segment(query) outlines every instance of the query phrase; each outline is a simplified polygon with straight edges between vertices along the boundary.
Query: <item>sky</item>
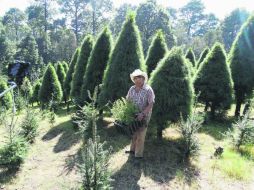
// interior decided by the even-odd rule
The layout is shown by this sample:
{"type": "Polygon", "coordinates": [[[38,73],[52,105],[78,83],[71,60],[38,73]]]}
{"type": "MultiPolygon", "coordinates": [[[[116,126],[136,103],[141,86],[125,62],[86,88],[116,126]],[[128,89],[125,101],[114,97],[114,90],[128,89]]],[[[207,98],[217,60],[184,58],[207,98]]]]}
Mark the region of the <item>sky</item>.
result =
{"type": "MultiPolygon", "coordinates": [[[[218,18],[222,19],[227,15],[233,10],[236,8],[244,8],[251,12],[254,12],[254,4],[253,0],[202,0],[206,8],[206,12],[209,13],[214,13],[218,18]]],[[[21,9],[21,10],[25,10],[25,8],[34,0],[0,0],[0,16],[3,16],[5,12],[9,10],[9,8],[15,7],[21,9]]],[[[158,3],[164,6],[169,6],[175,8],[179,8],[185,5],[189,0],[157,0],[158,3]]],[[[144,0],[112,0],[115,6],[118,7],[122,4],[125,3],[129,3],[134,5],[138,5],[140,3],[146,1],[144,0]]]]}

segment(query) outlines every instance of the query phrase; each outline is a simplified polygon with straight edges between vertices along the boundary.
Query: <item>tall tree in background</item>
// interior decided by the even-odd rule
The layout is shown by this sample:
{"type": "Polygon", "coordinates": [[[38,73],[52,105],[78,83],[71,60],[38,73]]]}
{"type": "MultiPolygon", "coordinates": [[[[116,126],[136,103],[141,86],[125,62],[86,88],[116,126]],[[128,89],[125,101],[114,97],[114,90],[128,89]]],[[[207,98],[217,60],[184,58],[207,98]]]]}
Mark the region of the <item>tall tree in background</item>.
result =
{"type": "Polygon", "coordinates": [[[0,76],[7,73],[7,65],[11,62],[12,56],[11,48],[7,38],[5,30],[1,23],[0,24],[0,76]]]}
{"type": "Polygon", "coordinates": [[[167,51],[167,46],[165,40],[163,32],[160,30],[159,30],[154,37],[154,38],[149,48],[148,53],[146,60],[147,71],[148,75],[149,76],[156,67],[160,60],[164,57],[168,50],[167,51]]]}
{"type": "Polygon", "coordinates": [[[197,66],[196,65],[196,60],[195,55],[192,49],[193,48],[189,48],[186,53],[185,57],[190,61],[193,67],[197,66]]]}
{"type": "Polygon", "coordinates": [[[21,34],[25,24],[25,14],[20,10],[16,8],[12,8],[7,11],[2,19],[3,25],[7,26],[8,32],[8,36],[10,36],[10,39],[17,42],[20,38],[22,38],[21,34]]]}
{"type": "Polygon", "coordinates": [[[239,116],[240,114],[241,105],[253,95],[254,81],[254,52],[253,54],[254,46],[254,16],[252,14],[246,22],[242,27],[234,42],[230,51],[230,58],[229,56],[231,71],[232,69],[232,76],[234,83],[234,88],[236,101],[236,105],[235,116],[239,116]]]}
{"type": "Polygon", "coordinates": [[[112,40],[112,35],[108,28],[105,28],[101,34],[99,36],[91,53],[85,73],[83,80],[82,90],[81,94],[83,102],[84,101],[89,101],[88,92],[88,91],[92,92],[95,88],[97,86],[101,84],[102,82],[102,78],[108,62],[113,43],[112,40]]]}
{"type": "Polygon", "coordinates": [[[83,82],[82,78],[83,79],[86,69],[89,57],[91,53],[93,46],[93,38],[91,35],[87,35],[84,39],[82,44],[81,47],[79,55],[75,68],[73,75],[73,77],[71,87],[71,95],[74,99],[76,104],[82,105],[81,90],[81,89],[83,82]]]}
{"type": "Polygon", "coordinates": [[[109,62],[105,71],[103,79],[103,83],[100,95],[99,96],[99,105],[104,106],[109,101],[113,102],[119,98],[125,97],[128,90],[132,84],[132,82],[130,79],[130,74],[136,69],[146,70],[145,66],[142,45],[138,28],[135,22],[135,16],[132,14],[127,17],[127,18],[122,28],[122,30],[119,36],[113,51],[110,57],[109,62]]]}
{"type": "Polygon", "coordinates": [[[31,29],[34,37],[37,38],[41,37],[43,35],[44,31],[44,22],[43,7],[34,5],[30,5],[32,6],[27,7],[26,11],[25,11],[27,15],[27,22],[31,29]]]}
{"type": "Polygon", "coordinates": [[[60,102],[62,99],[63,93],[61,87],[61,85],[59,81],[55,70],[51,63],[49,64],[45,73],[43,77],[42,84],[39,93],[39,97],[40,101],[44,104],[49,104],[49,102],[53,100],[54,101],[60,102]]]}
{"type": "Polygon", "coordinates": [[[197,95],[200,91],[199,100],[205,103],[209,103],[210,104],[212,119],[215,115],[215,110],[224,111],[230,108],[233,98],[233,84],[230,69],[227,60],[226,54],[224,49],[222,45],[217,42],[213,47],[211,51],[207,56],[204,62],[200,65],[195,81],[195,88],[197,95]]]}
{"type": "Polygon", "coordinates": [[[78,47],[73,55],[68,71],[66,74],[66,78],[64,84],[64,92],[66,96],[66,99],[69,100],[71,88],[72,79],[75,68],[76,63],[78,59],[80,51],[80,47],[79,49],[78,47]]]}
{"type": "Polygon", "coordinates": [[[144,52],[147,52],[150,43],[151,43],[153,35],[155,34],[157,30],[161,29],[163,32],[165,36],[166,42],[169,49],[173,47],[175,44],[175,38],[172,32],[169,20],[170,18],[168,13],[163,9],[157,5],[155,0],[148,0],[147,2],[140,4],[140,5],[137,9],[136,22],[141,33],[143,48],[144,46],[144,52]]]}
{"type": "Polygon", "coordinates": [[[248,18],[249,14],[245,9],[239,9],[239,8],[234,10],[227,16],[226,16],[222,22],[222,34],[223,40],[226,50],[229,50],[239,31],[244,22],[246,22],[247,18],[248,18]]]}
{"type": "Polygon", "coordinates": [[[79,41],[79,38],[81,34],[80,32],[82,31],[84,9],[87,5],[89,1],[90,0],[58,0],[59,3],[61,7],[61,12],[65,14],[67,18],[70,18],[72,23],[71,25],[74,31],[77,41],[79,41]]]}
{"type": "Polygon", "coordinates": [[[110,23],[111,29],[112,32],[114,36],[118,36],[118,35],[120,32],[123,24],[126,19],[126,16],[129,14],[127,13],[133,11],[137,8],[134,6],[133,6],[130,4],[125,3],[125,4],[122,5],[116,10],[113,21],[110,23]]]}

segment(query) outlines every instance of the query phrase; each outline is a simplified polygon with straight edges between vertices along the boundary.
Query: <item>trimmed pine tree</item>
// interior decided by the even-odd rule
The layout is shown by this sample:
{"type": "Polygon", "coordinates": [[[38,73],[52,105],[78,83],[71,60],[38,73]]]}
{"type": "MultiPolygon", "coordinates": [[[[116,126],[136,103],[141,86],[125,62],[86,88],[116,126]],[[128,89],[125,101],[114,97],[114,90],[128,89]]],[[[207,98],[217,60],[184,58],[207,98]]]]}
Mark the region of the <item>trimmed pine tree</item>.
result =
{"type": "Polygon", "coordinates": [[[204,49],[200,55],[199,61],[198,59],[196,66],[196,69],[198,69],[200,65],[204,60],[208,54],[210,50],[208,47],[204,49]]]}
{"type": "Polygon", "coordinates": [[[89,101],[88,93],[88,89],[91,93],[95,88],[95,87],[102,83],[102,79],[104,71],[106,68],[109,58],[112,47],[112,38],[111,31],[107,28],[105,28],[101,34],[99,36],[91,53],[85,73],[83,81],[81,96],[83,101],[89,101]]]}
{"type": "Polygon", "coordinates": [[[76,104],[82,104],[81,91],[81,89],[83,81],[82,79],[83,79],[86,69],[89,57],[91,53],[93,46],[93,38],[91,35],[87,35],[84,39],[82,44],[80,52],[75,68],[73,75],[73,79],[71,85],[71,96],[73,97],[76,104]]]}
{"type": "Polygon", "coordinates": [[[39,93],[39,98],[42,104],[49,104],[49,103],[51,100],[59,102],[61,102],[63,94],[61,87],[61,85],[59,81],[55,70],[52,64],[49,64],[45,73],[43,77],[42,84],[39,93]]]}
{"type": "Polygon", "coordinates": [[[33,87],[33,90],[32,103],[36,103],[35,102],[39,103],[39,93],[41,86],[42,85],[40,80],[38,80],[33,87]]]}
{"type": "Polygon", "coordinates": [[[196,65],[196,60],[195,55],[192,49],[193,48],[189,48],[186,53],[185,57],[188,59],[189,59],[189,60],[192,64],[193,67],[197,66],[196,65]]]}
{"type": "Polygon", "coordinates": [[[26,77],[25,77],[20,88],[20,92],[23,97],[24,97],[27,102],[30,102],[31,99],[33,94],[33,90],[30,80],[26,77]]]}
{"type": "Polygon", "coordinates": [[[152,120],[158,125],[157,132],[157,136],[160,140],[162,137],[162,131],[167,125],[168,121],[175,122],[180,121],[182,117],[185,121],[190,114],[191,114],[194,94],[193,85],[191,81],[189,70],[182,52],[180,48],[173,48],[160,62],[156,68],[152,73],[149,82],[154,91],[156,98],[156,102],[153,109],[152,120]]]}
{"type": "Polygon", "coordinates": [[[149,48],[148,53],[146,60],[147,71],[148,75],[149,76],[156,67],[158,63],[165,55],[168,50],[167,51],[167,46],[165,40],[163,32],[160,29],[156,34],[149,48]]]}
{"type": "Polygon", "coordinates": [[[67,63],[68,62],[62,61],[62,64],[64,68],[65,73],[67,74],[67,73],[69,69],[69,67],[67,63]]]}
{"type": "Polygon", "coordinates": [[[100,106],[106,105],[105,104],[110,101],[113,102],[121,97],[126,96],[128,90],[133,84],[130,78],[130,74],[136,69],[140,69],[144,71],[146,70],[144,62],[143,50],[142,47],[139,30],[135,22],[135,15],[131,14],[126,17],[127,18],[120,33],[114,49],[110,57],[109,62],[106,69],[104,74],[102,87],[98,102],[100,106]]]}
{"type": "MultiPolygon", "coordinates": [[[[0,108],[9,109],[12,107],[12,100],[11,93],[10,92],[6,93],[3,97],[0,98],[0,108]]],[[[4,92],[7,88],[8,90],[7,82],[2,78],[0,78],[0,93],[4,92]]],[[[2,111],[1,109],[0,111],[2,111]]]]}
{"type": "Polygon", "coordinates": [[[246,22],[242,27],[231,48],[230,53],[229,60],[232,73],[232,77],[234,84],[234,90],[235,94],[236,104],[235,117],[240,115],[241,104],[247,101],[251,97],[254,85],[254,36],[254,15],[252,15],[246,22]]]}
{"type": "Polygon", "coordinates": [[[195,83],[194,82],[196,94],[199,94],[199,99],[201,102],[208,103],[211,109],[211,116],[214,117],[216,110],[224,111],[230,108],[233,98],[233,84],[229,67],[227,63],[227,59],[225,51],[223,47],[220,43],[216,43],[213,47],[209,54],[208,54],[206,59],[201,64],[196,76],[195,83]]]}
{"type": "Polygon", "coordinates": [[[56,71],[58,78],[59,82],[60,82],[63,94],[63,98],[66,103],[66,98],[65,93],[63,89],[64,89],[64,83],[66,76],[65,70],[62,63],[58,63],[57,65],[57,69],[56,71]]]}
{"type": "Polygon", "coordinates": [[[71,86],[73,75],[75,68],[76,63],[79,56],[80,51],[80,47],[79,49],[78,47],[73,55],[72,59],[70,63],[70,66],[67,73],[66,72],[66,77],[64,83],[64,91],[67,101],[70,97],[71,86]]]}

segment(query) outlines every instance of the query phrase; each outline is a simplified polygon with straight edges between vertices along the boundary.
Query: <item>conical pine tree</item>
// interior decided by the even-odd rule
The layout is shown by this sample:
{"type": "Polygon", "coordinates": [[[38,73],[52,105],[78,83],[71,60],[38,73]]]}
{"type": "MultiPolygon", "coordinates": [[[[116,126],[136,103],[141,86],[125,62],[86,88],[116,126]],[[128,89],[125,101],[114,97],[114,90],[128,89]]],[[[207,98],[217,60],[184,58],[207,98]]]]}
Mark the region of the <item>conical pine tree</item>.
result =
{"type": "Polygon", "coordinates": [[[85,73],[83,81],[81,96],[83,101],[89,101],[88,93],[88,89],[91,93],[95,88],[96,86],[102,83],[102,79],[104,71],[107,65],[112,47],[112,36],[110,30],[106,27],[101,34],[99,36],[91,53],[85,73]]]}
{"type": "Polygon", "coordinates": [[[131,85],[134,85],[130,79],[130,74],[136,69],[140,69],[145,71],[145,67],[142,46],[139,31],[135,22],[135,16],[131,13],[127,18],[123,26],[121,33],[120,33],[114,49],[110,57],[110,59],[104,74],[102,87],[101,92],[99,96],[99,103],[101,106],[106,104],[109,101],[113,102],[117,99],[126,95],[131,85]]]}
{"type": "Polygon", "coordinates": [[[59,62],[57,65],[56,74],[57,72],[58,79],[61,85],[61,86],[63,90],[63,87],[66,76],[65,70],[62,64],[59,62]]]}
{"type": "Polygon", "coordinates": [[[73,75],[73,78],[71,86],[71,95],[74,99],[74,101],[78,104],[82,104],[81,93],[81,89],[83,81],[82,79],[83,79],[87,65],[89,57],[91,53],[93,46],[93,38],[91,35],[87,35],[89,36],[86,36],[82,44],[80,52],[75,68],[73,75]]]}
{"type": "Polygon", "coordinates": [[[232,77],[234,84],[235,97],[236,101],[236,106],[235,115],[238,116],[240,115],[241,104],[242,104],[251,97],[254,86],[254,36],[254,15],[252,15],[246,22],[242,27],[231,48],[230,53],[229,59],[230,65],[232,72],[232,77]]]}
{"type": "Polygon", "coordinates": [[[40,101],[44,104],[48,104],[51,100],[59,102],[62,100],[62,96],[63,96],[61,85],[59,81],[55,70],[52,64],[49,64],[45,73],[43,77],[42,84],[39,93],[39,97],[40,101]]]}
{"type": "Polygon", "coordinates": [[[62,64],[64,68],[65,73],[67,74],[69,68],[68,64],[64,61],[62,61],[62,64]]]}
{"type": "Polygon", "coordinates": [[[190,77],[189,69],[185,62],[185,59],[182,52],[179,48],[173,48],[160,62],[156,68],[152,73],[149,82],[154,91],[156,98],[156,102],[153,109],[153,113],[152,118],[156,123],[158,127],[157,130],[157,137],[162,139],[162,131],[166,126],[169,121],[174,122],[181,120],[181,115],[185,120],[191,113],[192,109],[194,92],[192,83],[190,77]]]}
{"type": "Polygon", "coordinates": [[[204,60],[208,54],[210,50],[209,49],[208,47],[204,49],[200,55],[199,61],[198,59],[196,66],[196,69],[198,69],[200,65],[204,60]]]}
{"type": "MultiPolygon", "coordinates": [[[[1,112],[3,108],[6,109],[10,109],[12,106],[12,100],[11,93],[9,92],[7,92],[4,96],[0,98],[0,110],[1,112]]],[[[7,88],[8,90],[7,82],[2,78],[0,78],[0,93],[4,92],[7,88]]]]}
{"type": "Polygon", "coordinates": [[[155,36],[149,48],[148,53],[146,60],[146,64],[147,68],[148,76],[150,76],[151,72],[155,69],[158,63],[165,55],[167,51],[167,47],[163,33],[160,29],[155,36]]]}
{"type": "Polygon", "coordinates": [[[67,100],[68,100],[70,96],[71,86],[73,75],[75,68],[76,63],[79,56],[80,48],[77,48],[74,54],[73,55],[72,59],[70,63],[70,66],[67,73],[66,74],[66,78],[64,82],[64,92],[67,100]]]}
{"type": "Polygon", "coordinates": [[[195,86],[196,94],[199,94],[199,100],[205,103],[209,102],[211,109],[212,118],[214,115],[216,110],[225,110],[229,109],[233,99],[233,84],[229,67],[227,63],[226,53],[222,45],[218,43],[216,43],[208,55],[206,59],[202,63],[197,73],[194,85],[195,86]]]}
{"type": "Polygon", "coordinates": [[[192,49],[193,48],[189,48],[186,53],[186,56],[185,56],[188,60],[189,58],[189,60],[192,64],[193,67],[197,66],[196,65],[196,60],[195,55],[192,49]]]}

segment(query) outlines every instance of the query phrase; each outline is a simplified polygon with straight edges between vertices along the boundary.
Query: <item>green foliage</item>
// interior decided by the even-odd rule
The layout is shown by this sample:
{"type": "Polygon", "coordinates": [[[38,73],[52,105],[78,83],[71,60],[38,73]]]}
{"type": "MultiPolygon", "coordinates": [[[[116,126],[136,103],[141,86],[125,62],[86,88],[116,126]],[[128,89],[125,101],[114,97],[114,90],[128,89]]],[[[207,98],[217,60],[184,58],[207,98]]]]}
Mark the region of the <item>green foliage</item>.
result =
{"type": "Polygon", "coordinates": [[[46,103],[47,104],[52,100],[60,102],[62,98],[63,95],[60,82],[59,81],[57,75],[53,66],[51,65],[53,64],[49,64],[47,69],[43,77],[42,84],[42,85],[39,92],[39,98],[42,103],[46,103]]]}
{"type": "Polygon", "coordinates": [[[205,103],[208,102],[210,103],[212,116],[214,116],[215,110],[223,111],[229,109],[233,100],[233,84],[229,67],[227,63],[226,53],[225,53],[224,49],[220,43],[216,43],[206,58],[201,64],[196,77],[195,82],[195,86],[196,94],[200,93],[199,98],[200,101],[205,103]]]}
{"type": "Polygon", "coordinates": [[[86,146],[85,146],[83,151],[82,152],[82,160],[83,162],[79,167],[82,177],[82,185],[81,189],[83,190],[104,189],[112,189],[110,186],[110,173],[108,170],[108,165],[109,159],[111,152],[107,150],[105,150],[105,143],[99,143],[98,139],[97,142],[93,142],[92,139],[89,139],[86,146]]]}
{"type": "Polygon", "coordinates": [[[57,72],[58,79],[61,85],[62,90],[63,88],[63,87],[66,76],[65,70],[62,64],[60,63],[57,64],[56,74],[57,72]]]}
{"type": "Polygon", "coordinates": [[[235,148],[239,151],[241,146],[244,145],[250,144],[254,144],[254,123],[250,118],[249,120],[250,112],[249,110],[241,119],[240,119],[235,123],[233,125],[232,129],[229,129],[226,133],[226,135],[229,139],[234,148],[235,148]]]}
{"type": "Polygon", "coordinates": [[[28,149],[28,145],[24,138],[19,137],[15,137],[12,142],[7,143],[7,144],[0,149],[0,166],[9,167],[16,167],[18,168],[23,162],[27,154],[28,149]]]}
{"type": "Polygon", "coordinates": [[[69,99],[70,95],[71,87],[72,79],[75,68],[76,63],[79,56],[80,48],[77,48],[74,54],[73,55],[72,59],[70,63],[70,66],[67,73],[66,74],[66,78],[64,82],[64,90],[67,100],[69,99]]]}
{"type": "Polygon", "coordinates": [[[147,52],[150,43],[157,30],[162,30],[165,36],[165,40],[167,45],[169,49],[173,47],[176,43],[176,40],[171,27],[171,20],[170,16],[167,11],[159,6],[154,0],[150,0],[140,4],[137,9],[136,12],[137,16],[136,17],[136,22],[138,27],[141,32],[142,42],[144,50],[144,52],[147,52]]]}
{"type": "Polygon", "coordinates": [[[157,131],[158,133],[158,138],[162,138],[162,129],[166,127],[168,121],[175,122],[180,120],[182,116],[185,121],[191,113],[193,102],[193,86],[190,77],[188,67],[186,64],[185,59],[182,52],[179,48],[173,48],[165,57],[159,64],[156,69],[152,73],[149,82],[154,91],[156,95],[156,102],[153,109],[152,119],[155,121],[158,127],[157,131]]]}
{"type": "Polygon", "coordinates": [[[39,102],[39,93],[41,86],[42,85],[40,80],[38,80],[33,87],[33,91],[32,100],[33,104],[35,102],[39,102]]]}
{"type": "Polygon", "coordinates": [[[110,57],[103,79],[103,83],[100,96],[98,100],[100,105],[105,105],[109,101],[113,102],[119,98],[125,96],[129,88],[132,84],[132,81],[130,79],[130,74],[136,69],[140,69],[144,71],[146,69],[144,63],[143,52],[140,37],[138,29],[135,23],[135,15],[129,15],[126,20],[123,26],[121,33],[120,33],[114,49],[110,57]]]}
{"type": "Polygon", "coordinates": [[[112,38],[110,30],[106,27],[101,34],[99,36],[91,53],[85,73],[83,81],[81,96],[83,101],[89,101],[88,95],[88,91],[93,91],[96,86],[101,84],[104,71],[107,65],[112,47],[112,38]]]}
{"type": "Polygon", "coordinates": [[[183,153],[184,159],[188,159],[192,156],[197,156],[200,149],[200,144],[197,137],[197,133],[201,126],[203,121],[199,119],[197,115],[196,114],[192,114],[192,115],[188,117],[186,121],[182,120],[181,119],[179,130],[182,136],[183,148],[183,153]]]}
{"type": "Polygon", "coordinates": [[[51,125],[53,127],[56,121],[56,115],[54,111],[50,111],[48,114],[48,118],[49,122],[51,125]]]}
{"type": "Polygon", "coordinates": [[[23,61],[28,62],[33,66],[37,64],[39,57],[38,51],[38,47],[36,42],[34,38],[31,34],[29,34],[24,38],[20,42],[17,47],[17,51],[15,55],[15,58],[23,61]]]}
{"type": "Polygon", "coordinates": [[[205,48],[202,52],[198,61],[197,60],[196,69],[199,69],[199,67],[203,61],[204,61],[210,50],[209,48],[205,48]]]}
{"type": "Polygon", "coordinates": [[[25,77],[20,88],[20,95],[22,95],[25,99],[28,103],[31,99],[33,94],[33,89],[31,84],[28,78],[26,77],[25,77]]]}
{"type": "Polygon", "coordinates": [[[83,135],[83,148],[81,152],[81,159],[82,163],[79,165],[79,169],[82,176],[82,185],[81,189],[89,190],[98,189],[111,189],[110,184],[111,180],[110,177],[110,173],[108,169],[109,157],[111,153],[111,149],[105,151],[105,142],[101,143],[99,141],[99,136],[97,136],[97,123],[99,116],[99,109],[96,108],[97,97],[98,91],[98,85],[94,91],[93,95],[89,95],[91,99],[91,102],[84,106],[82,110],[84,116],[81,122],[84,126],[81,126],[80,130],[83,135]],[[92,138],[90,138],[86,141],[88,134],[91,134],[92,130],[92,138]]]}
{"type": "Polygon", "coordinates": [[[15,94],[15,106],[17,110],[18,114],[19,113],[26,108],[28,103],[26,99],[18,92],[16,93],[15,94]]]}
{"type": "Polygon", "coordinates": [[[71,95],[74,99],[77,104],[82,104],[81,91],[81,89],[83,81],[82,79],[83,79],[86,69],[89,57],[91,53],[93,46],[93,37],[89,35],[85,37],[82,44],[77,62],[75,68],[73,75],[73,79],[71,85],[71,95]]]}
{"type": "Polygon", "coordinates": [[[69,69],[69,67],[67,63],[68,62],[62,61],[62,65],[64,68],[65,73],[67,74],[67,73],[69,69]]]}
{"type": "MultiPolygon", "coordinates": [[[[10,109],[12,106],[12,100],[11,93],[9,92],[7,93],[2,97],[0,99],[0,105],[1,109],[3,107],[6,109],[10,109]]],[[[0,78],[0,93],[1,93],[7,89],[8,88],[6,80],[2,78],[0,78]]]]}
{"type": "Polygon", "coordinates": [[[246,22],[241,29],[233,44],[231,49],[229,58],[233,81],[234,81],[234,88],[236,99],[236,108],[235,115],[239,115],[240,113],[241,104],[248,99],[252,95],[252,91],[254,86],[254,74],[253,76],[254,70],[253,64],[254,56],[253,52],[254,48],[254,37],[253,39],[254,31],[254,15],[252,15],[246,22]]]}
{"type": "Polygon", "coordinates": [[[185,57],[191,62],[193,67],[196,67],[196,60],[195,55],[192,49],[193,48],[189,48],[187,52],[186,53],[185,57]]]}
{"type": "Polygon", "coordinates": [[[249,16],[249,12],[247,10],[238,8],[234,10],[231,13],[225,17],[221,24],[223,26],[221,26],[223,42],[225,46],[226,50],[228,50],[230,49],[232,44],[241,28],[244,23],[245,23],[249,16]]]}
{"type": "Polygon", "coordinates": [[[151,72],[155,69],[160,60],[164,57],[167,51],[167,47],[164,36],[163,32],[160,29],[156,34],[149,48],[148,53],[146,60],[146,61],[148,76],[150,76],[151,72]]]}
{"type": "Polygon", "coordinates": [[[136,115],[137,114],[139,113],[139,110],[137,106],[131,102],[125,99],[126,98],[121,98],[114,102],[113,106],[111,110],[112,115],[115,120],[118,121],[122,122],[127,125],[128,125],[135,121],[136,115]]]}
{"type": "Polygon", "coordinates": [[[25,118],[23,120],[20,127],[22,128],[21,134],[29,143],[33,143],[35,138],[37,135],[37,131],[39,124],[37,116],[37,112],[36,114],[33,110],[27,108],[25,118]]]}

